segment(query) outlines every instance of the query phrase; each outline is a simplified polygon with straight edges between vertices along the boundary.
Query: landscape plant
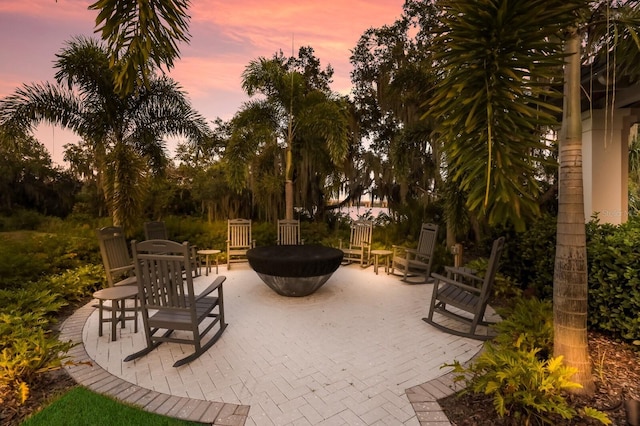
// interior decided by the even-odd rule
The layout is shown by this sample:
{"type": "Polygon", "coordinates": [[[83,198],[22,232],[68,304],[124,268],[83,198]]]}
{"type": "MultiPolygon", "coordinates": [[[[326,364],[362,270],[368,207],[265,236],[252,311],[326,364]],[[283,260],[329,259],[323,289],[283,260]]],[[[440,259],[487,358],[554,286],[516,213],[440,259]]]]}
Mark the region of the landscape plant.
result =
{"type": "Polygon", "coordinates": [[[553,357],[553,311],[550,301],[541,301],[535,298],[525,299],[519,298],[513,306],[501,309],[504,319],[493,327],[499,334],[490,342],[486,342],[480,355],[465,366],[458,362],[444,366],[451,367],[456,375],[454,381],[464,381],[465,387],[459,394],[476,393],[491,396],[496,413],[501,417],[508,417],[519,424],[531,425],[540,424],[556,424],[558,418],[571,419],[577,416],[594,418],[605,424],[610,424],[610,420],[603,412],[587,407],[579,411],[571,406],[566,397],[567,391],[582,386],[571,379],[576,369],[565,365],[562,357],[553,357]]]}

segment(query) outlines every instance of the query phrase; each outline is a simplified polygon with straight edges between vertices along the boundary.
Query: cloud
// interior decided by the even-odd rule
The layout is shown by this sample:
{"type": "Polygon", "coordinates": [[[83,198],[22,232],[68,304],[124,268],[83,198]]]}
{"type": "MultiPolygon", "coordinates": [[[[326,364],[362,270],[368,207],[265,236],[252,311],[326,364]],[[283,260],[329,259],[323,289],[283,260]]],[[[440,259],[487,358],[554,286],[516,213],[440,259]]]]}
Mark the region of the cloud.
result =
{"type": "MultiPolygon", "coordinates": [[[[247,99],[241,88],[241,74],[250,61],[259,57],[270,57],[281,49],[288,56],[293,46],[295,55],[301,46],[312,46],[323,67],[331,64],[335,71],[332,89],[346,95],[351,89],[349,57],[359,38],[366,29],[394,23],[401,16],[404,0],[323,0],[192,0],[189,11],[191,41],[179,45],[181,55],[168,74],[186,90],[195,108],[209,120],[219,117],[229,120],[247,99]]],[[[0,0],[0,97],[8,95],[24,83],[53,81],[55,56],[72,37],[79,35],[99,37],[94,31],[97,12],[86,10],[93,0],[0,0]]],[[[55,155],[59,155],[63,132],[57,131],[55,155]]],[[[45,138],[54,132],[44,131],[41,136],[45,138]]]]}

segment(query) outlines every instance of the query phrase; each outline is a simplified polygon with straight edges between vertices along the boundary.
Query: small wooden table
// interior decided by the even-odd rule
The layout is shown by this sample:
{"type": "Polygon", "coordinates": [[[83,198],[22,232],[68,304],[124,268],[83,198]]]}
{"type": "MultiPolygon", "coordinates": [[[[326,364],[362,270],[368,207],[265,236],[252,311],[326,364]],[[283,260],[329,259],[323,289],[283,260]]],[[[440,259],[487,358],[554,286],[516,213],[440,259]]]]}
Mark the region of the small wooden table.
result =
{"type": "Polygon", "coordinates": [[[103,336],[103,322],[111,322],[111,340],[116,341],[116,324],[121,321],[121,327],[125,329],[125,320],[131,319],[134,320],[134,332],[138,332],[138,323],[137,319],[138,305],[138,286],[125,285],[123,286],[111,287],[100,290],[93,293],[93,297],[98,299],[99,303],[98,307],[99,311],[99,336],[103,336]],[[126,299],[134,299],[134,308],[126,308],[126,299]],[[110,310],[111,314],[110,318],[104,318],[103,312],[105,309],[110,310]],[[111,307],[104,307],[104,301],[111,301],[111,307]],[[126,311],[133,311],[132,316],[126,316],[126,311]]]}
{"type": "Polygon", "coordinates": [[[196,254],[205,256],[205,273],[206,277],[211,269],[210,258],[210,256],[215,256],[216,274],[218,274],[218,268],[219,264],[218,260],[218,256],[221,252],[221,250],[211,249],[207,249],[203,250],[198,250],[196,254]]]}
{"type": "Polygon", "coordinates": [[[378,268],[380,257],[384,261],[385,269],[385,273],[389,274],[389,259],[393,252],[389,250],[377,249],[375,250],[371,250],[371,253],[374,257],[374,271],[377,276],[378,272],[378,268]]]}

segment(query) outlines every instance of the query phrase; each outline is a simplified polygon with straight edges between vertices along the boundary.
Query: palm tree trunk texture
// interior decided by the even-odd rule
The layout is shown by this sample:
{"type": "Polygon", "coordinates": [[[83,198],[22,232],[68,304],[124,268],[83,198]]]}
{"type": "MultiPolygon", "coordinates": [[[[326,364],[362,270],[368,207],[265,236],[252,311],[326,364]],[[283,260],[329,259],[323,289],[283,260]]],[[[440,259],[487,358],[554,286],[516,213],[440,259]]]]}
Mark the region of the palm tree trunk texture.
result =
{"type": "Polygon", "coordinates": [[[286,153],[285,183],[285,220],[293,220],[293,207],[294,203],[293,186],[292,176],[293,174],[293,163],[291,147],[291,142],[289,142],[286,153]]]}
{"type": "Polygon", "coordinates": [[[582,164],[582,123],[580,103],[580,34],[574,29],[565,46],[565,51],[568,55],[565,66],[563,126],[560,139],[560,160],[556,256],[555,256],[553,305],[554,309],[554,356],[563,356],[566,365],[576,368],[577,372],[572,379],[582,385],[582,389],[574,389],[576,393],[592,394],[595,388],[591,375],[587,336],[587,300],[588,286],[582,164]]]}

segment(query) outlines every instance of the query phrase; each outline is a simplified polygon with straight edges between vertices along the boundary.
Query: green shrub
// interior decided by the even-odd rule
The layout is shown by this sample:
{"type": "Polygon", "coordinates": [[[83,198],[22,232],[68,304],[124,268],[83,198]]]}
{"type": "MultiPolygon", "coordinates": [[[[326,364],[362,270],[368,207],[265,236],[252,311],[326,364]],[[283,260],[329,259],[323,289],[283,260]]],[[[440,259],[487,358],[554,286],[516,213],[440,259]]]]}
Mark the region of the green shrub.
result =
{"type": "Polygon", "coordinates": [[[107,283],[103,265],[88,264],[74,269],[68,270],[60,274],[47,276],[34,285],[35,288],[41,287],[50,289],[59,294],[64,300],[71,301],[79,301],[85,298],[101,288],[107,283]]]}
{"type": "Polygon", "coordinates": [[[65,234],[60,235],[40,233],[28,231],[0,233],[0,289],[19,288],[32,281],[36,281],[47,275],[61,273],[68,269],[72,269],[88,262],[95,263],[101,263],[99,256],[98,246],[95,237],[91,239],[80,237],[71,237],[65,234]]]}
{"type": "Polygon", "coordinates": [[[11,335],[2,336],[3,344],[0,353],[0,400],[2,395],[11,395],[22,403],[26,401],[29,395],[29,385],[38,373],[60,368],[66,356],[61,354],[68,352],[75,344],[71,342],[61,342],[55,336],[41,328],[28,327],[17,323],[16,318],[10,319],[5,315],[0,315],[0,328],[6,329],[9,327],[2,327],[6,320],[13,323],[11,335]]]}
{"type": "Polygon", "coordinates": [[[104,273],[103,268],[95,265],[86,265],[76,269],[67,271],[59,275],[49,276],[37,282],[26,285],[21,288],[9,290],[0,290],[0,305],[2,309],[0,316],[0,400],[3,395],[18,399],[22,404],[29,397],[29,385],[38,373],[60,367],[67,351],[74,345],[70,342],[60,342],[50,330],[51,323],[55,320],[55,314],[71,300],[77,300],[104,282],[104,273]]]}
{"type": "Polygon", "coordinates": [[[525,351],[530,351],[536,348],[540,349],[539,355],[545,359],[553,354],[553,309],[552,302],[535,298],[519,298],[515,304],[501,310],[500,314],[504,319],[492,327],[498,333],[494,341],[501,347],[511,347],[525,351]]]}
{"type": "MultiPolygon", "coordinates": [[[[46,325],[50,320],[50,318],[62,308],[68,304],[61,295],[46,288],[39,287],[35,284],[30,288],[25,288],[14,290],[0,290],[0,306],[2,306],[2,310],[0,315],[6,315],[21,319],[17,324],[23,323],[28,326],[33,326],[46,325]]],[[[1,328],[12,324],[6,320],[0,322],[0,336],[9,333],[1,328]]]]}
{"type": "Polygon", "coordinates": [[[27,230],[36,230],[40,228],[42,224],[47,221],[47,217],[35,211],[31,210],[18,209],[18,210],[13,211],[11,215],[0,217],[0,230],[4,231],[27,230]]]}
{"type": "Polygon", "coordinates": [[[611,423],[605,414],[589,407],[583,408],[579,414],[567,402],[564,395],[566,390],[581,386],[570,380],[577,370],[563,365],[561,357],[553,358],[553,315],[551,302],[532,299],[518,299],[512,308],[503,308],[501,313],[505,319],[494,326],[497,335],[492,342],[485,343],[483,353],[466,367],[456,361],[448,366],[453,367],[456,381],[464,381],[466,385],[462,393],[475,393],[488,395],[492,398],[495,411],[501,417],[507,416],[520,424],[555,424],[559,418],[571,419],[577,416],[594,418],[605,424],[611,423]]]}
{"type": "Polygon", "coordinates": [[[48,290],[30,291],[23,289],[12,291],[0,291],[0,305],[4,306],[0,317],[0,400],[7,395],[18,399],[21,403],[25,402],[29,395],[29,385],[37,374],[49,370],[59,368],[66,352],[74,345],[70,342],[60,342],[54,334],[49,331],[53,313],[57,311],[67,303],[58,295],[48,290]]]}
{"type": "Polygon", "coordinates": [[[518,233],[511,230],[504,230],[501,235],[508,234],[503,254],[503,259],[508,259],[508,262],[503,262],[501,266],[501,272],[507,276],[511,277],[525,289],[531,289],[539,298],[551,299],[553,291],[553,279],[555,258],[557,218],[550,215],[544,215],[528,227],[526,231],[518,233]]]}
{"type": "MultiPolygon", "coordinates": [[[[508,416],[520,424],[555,424],[559,418],[572,419],[578,414],[567,402],[563,394],[568,389],[581,387],[570,379],[577,370],[563,365],[561,357],[543,359],[538,355],[539,347],[527,350],[504,346],[497,347],[487,342],[483,352],[467,369],[457,362],[453,364],[454,372],[459,374],[455,380],[464,380],[468,384],[465,392],[469,391],[492,396],[494,409],[501,417],[508,416]]],[[[611,423],[605,414],[593,409],[585,410],[580,414],[596,418],[606,424],[611,423]]]]}
{"type": "Polygon", "coordinates": [[[589,312],[588,319],[590,327],[599,330],[614,334],[628,340],[636,340],[640,339],[640,276],[640,218],[631,218],[628,222],[617,227],[609,225],[591,225],[590,240],[588,246],[589,270],[589,312]]]}
{"type": "MultiPolygon", "coordinates": [[[[496,298],[507,299],[513,298],[521,296],[522,292],[517,282],[513,279],[497,271],[494,278],[494,283],[492,287],[492,296],[496,298]]],[[[477,276],[484,277],[488,266],[488,258],[479,258],[469,262],[464,266],[475,270],[477,276]]],[[[501,264],[506,262],[502,261],[501,264]]]]}

